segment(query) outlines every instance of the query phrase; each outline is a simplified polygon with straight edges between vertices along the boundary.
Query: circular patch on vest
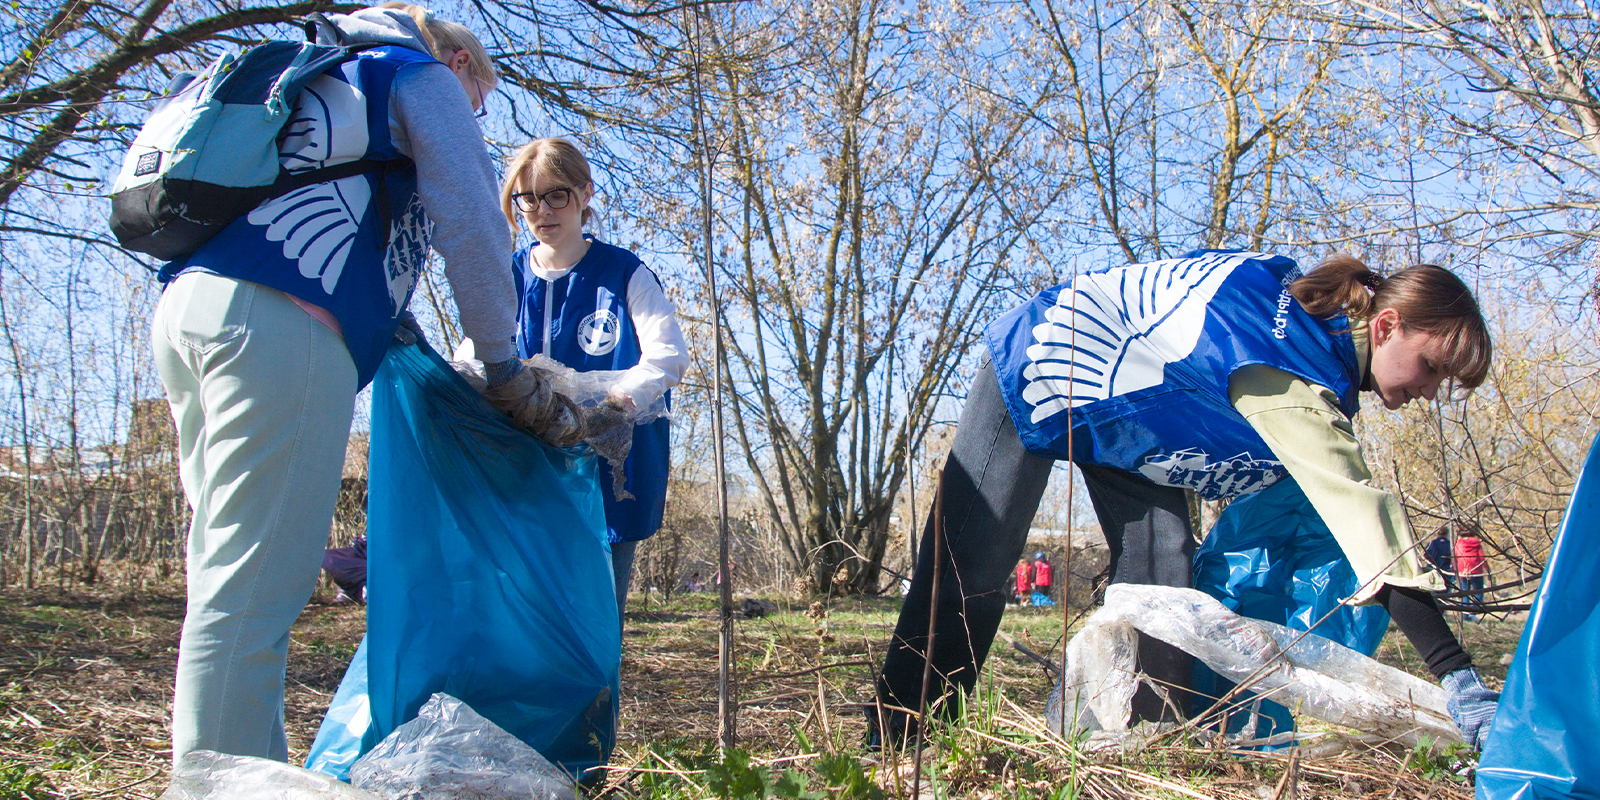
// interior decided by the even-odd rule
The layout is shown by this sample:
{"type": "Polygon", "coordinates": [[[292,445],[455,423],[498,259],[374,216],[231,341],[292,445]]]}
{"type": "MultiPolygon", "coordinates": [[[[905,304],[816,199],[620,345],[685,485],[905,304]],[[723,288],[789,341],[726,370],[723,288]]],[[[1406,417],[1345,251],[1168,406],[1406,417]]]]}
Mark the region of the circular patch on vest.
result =
{"type": "Polygon", "coordinates": [[[620,340],[620,321],[616,314],[607,309],[600,309],[584,317],[577,327],[577,337],[580,348],[586,353],[592,356],[603,356],[614,350],[620,340]]]}

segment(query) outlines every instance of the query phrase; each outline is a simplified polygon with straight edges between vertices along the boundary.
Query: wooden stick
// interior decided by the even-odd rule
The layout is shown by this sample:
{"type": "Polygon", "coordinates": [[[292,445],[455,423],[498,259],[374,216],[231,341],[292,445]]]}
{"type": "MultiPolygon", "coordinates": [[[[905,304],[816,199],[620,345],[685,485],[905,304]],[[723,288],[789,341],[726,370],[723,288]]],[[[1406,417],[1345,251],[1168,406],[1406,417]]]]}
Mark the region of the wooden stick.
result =
{"type": "Polygon", "coordinates": [[[932,670],[931,658],[936,636],[936,628],[940,596],[943,549],[944,519],[942,511],[944,471],[942,467],[937,481],[933,525],[934,538],[932,557],[934,561],[928,631],[924,652],[925,663],[921,684],[917,722],[917,732],[914,757],[913,800],[920,800],[920,788],[922,753],[927,717],[928,694],[932,670]]]}
{"type": "MultiPolygon", "coordinates": [[[[1061,607],[1062,623],[1060,667],[1057,680],[1061,686],[1060,705],[1062,730],[1053,732],[1064,737],[1070,733],[1065,730],[1067,717],[1066,677],[1068,665],[1067,655],[1071,622],[1070,589],[1073,546],[1074,506],[1075,488],[1073,484],[1075,465],[1071,459],[1075,455],[1074,428],[1072,420],[1072,389],[1075,379],[1075,360],[1069,360],[1068,375],[1069,397],[1067,407],[1068,473],[1067,524],[1067,548],[1063,565],[1061,584],[1063,588],[1061,607]]],[[[1069,341],[1070,350],[1076,355],[1076,265],[1075,273],[1069,285],[1071,289],[1070,314],[1072,332],[1069,341]]]]}

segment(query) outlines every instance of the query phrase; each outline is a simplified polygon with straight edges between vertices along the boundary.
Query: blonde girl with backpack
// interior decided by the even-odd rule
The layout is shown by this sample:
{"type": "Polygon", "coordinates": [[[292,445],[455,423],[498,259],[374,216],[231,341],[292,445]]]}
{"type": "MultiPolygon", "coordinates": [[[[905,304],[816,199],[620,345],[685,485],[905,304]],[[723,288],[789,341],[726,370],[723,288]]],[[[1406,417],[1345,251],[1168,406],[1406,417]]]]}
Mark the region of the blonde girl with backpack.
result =
{"type": "Polygon", "coordinates": [[[283,695],[290,627],[312,594],[337,497],[356,395],[371,379],[398,329],[430,249],[442,254],[464,330],[487,362],[491,384],[506,385],[521,369],[514,350],[515,300],[507,273],[511,240],[495,214],[495,172],[474,117],[496,82],[494,66],[472,32],[416,6],[393,3],[329,17],[349,44],[375,43],[306,85],[281,142],[280,162],[290,172],[369,158],[388,168],[305,187],[270,200],[230,224],[193,254],[165,266],[159,275],[166,286],[153,320],[152,351],[177,424],[182,485],[194,514],[187,541],[188,604],[179,648],[172,726],[174,761],[195,750],[286,760],[283,695]]]}

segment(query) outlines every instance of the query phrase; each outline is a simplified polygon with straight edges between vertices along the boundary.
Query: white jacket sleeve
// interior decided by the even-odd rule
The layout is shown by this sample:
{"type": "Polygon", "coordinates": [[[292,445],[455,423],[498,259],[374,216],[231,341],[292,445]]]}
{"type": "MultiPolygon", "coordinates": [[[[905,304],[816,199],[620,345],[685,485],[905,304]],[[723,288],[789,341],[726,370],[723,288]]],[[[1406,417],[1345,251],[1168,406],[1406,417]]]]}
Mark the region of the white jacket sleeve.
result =
{"type": "Polygon", "coordinates": [[[647,408],[659,397],[680,382],[689,364],[687,347],[675,317],[675,307],[666,296],[654,274],[646,267],[634,271],[627,289],[627,304],[630,318],[639,341],[641,352],[639,363],[626,371],[613,390],[628,397],[639,408],[647,408]]]}

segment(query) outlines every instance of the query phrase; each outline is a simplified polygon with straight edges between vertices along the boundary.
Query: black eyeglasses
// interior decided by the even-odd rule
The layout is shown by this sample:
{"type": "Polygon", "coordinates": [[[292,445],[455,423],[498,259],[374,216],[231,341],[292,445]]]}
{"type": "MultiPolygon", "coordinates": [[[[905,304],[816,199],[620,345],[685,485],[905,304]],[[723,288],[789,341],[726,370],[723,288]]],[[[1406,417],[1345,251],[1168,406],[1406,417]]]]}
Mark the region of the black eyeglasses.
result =
{"type": "Polygon", "coordinates": [[[519,210],[528,213],[535,213],[541,200],[552,210],[559,210],[568,206],[571,202],[575,187],[564,187],[550,190],[544,193],[525,192],[513,193],[512,199],[519,210]]]}

